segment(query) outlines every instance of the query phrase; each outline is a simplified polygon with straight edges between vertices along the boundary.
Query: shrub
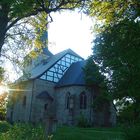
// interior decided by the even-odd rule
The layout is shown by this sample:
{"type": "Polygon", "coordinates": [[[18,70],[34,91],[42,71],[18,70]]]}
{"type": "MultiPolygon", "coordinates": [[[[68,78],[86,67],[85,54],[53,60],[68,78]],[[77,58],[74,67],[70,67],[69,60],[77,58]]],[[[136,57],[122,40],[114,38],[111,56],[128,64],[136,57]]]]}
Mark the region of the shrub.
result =
{"type": "Polygon", "coordinates": [[[13,139],[20,140],[44,140],[46,139],[44,129],[41,125],[34,126],[30,124],[25,124],[17,123],[19,124],[14,124],[6,133],[2,133],[1,137],[0,135],[0,140],[15,140],[13,139]]]}
{"type": "Polygon", "coordinates": [[[138,125],[134,125],[130,127],[125,129],[125,140],[140,140],[140,124],[136,124],[138,125]]]}
{"type": "Polygon", "coordinates": [[[8,122],[4,121],[0,121],[0,133],[4,133],[9,130],[11,126],[8,122]]]}
{"type": "Polygon", "coordinates": [[[82,115],[81,114],[78,118],[78,122],[77,126],[80,127],[85,127],[83,128],[88,127],[89,127],[89,124],[87,119],[82,115]]]}

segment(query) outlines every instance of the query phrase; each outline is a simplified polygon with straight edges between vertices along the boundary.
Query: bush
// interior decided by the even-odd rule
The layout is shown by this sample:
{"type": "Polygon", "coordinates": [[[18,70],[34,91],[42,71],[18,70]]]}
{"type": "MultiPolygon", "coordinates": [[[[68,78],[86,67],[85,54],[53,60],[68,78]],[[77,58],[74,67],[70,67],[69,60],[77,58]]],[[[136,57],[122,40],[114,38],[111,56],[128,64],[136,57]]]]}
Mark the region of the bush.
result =
{"type": "Polygon", "coordinates": [[[8,122],[4,121],[0,121],[0,133],[4,133],[8,131],[9,130],[11,126],[8,122]]]}
{"type": "Polygon", "coordinates": [[[138,125],[134,125],[130,127],[125,129],[125,140],[140,140],[140,124],[136,124],[138,125]]]}
{"type": "Polygon", "coordinates": [[[78,123],[77,126],[80,127],[84,127],[85,128],[90,126],[87,119],[82,115],[80,115],[78,119],[78,123]]]}
{"type": "Polygon", "coordinates": [[[46,139],[44,129],[41,125],[34,126],[30,124],[25,124],[17,123],[19,124],[15,124],[11,127],[10,128],[6,133],[2,133],[2,135],[0,135],[0,140],[16,140],[14,139],[19,140],[44,140],[46,139]]]}

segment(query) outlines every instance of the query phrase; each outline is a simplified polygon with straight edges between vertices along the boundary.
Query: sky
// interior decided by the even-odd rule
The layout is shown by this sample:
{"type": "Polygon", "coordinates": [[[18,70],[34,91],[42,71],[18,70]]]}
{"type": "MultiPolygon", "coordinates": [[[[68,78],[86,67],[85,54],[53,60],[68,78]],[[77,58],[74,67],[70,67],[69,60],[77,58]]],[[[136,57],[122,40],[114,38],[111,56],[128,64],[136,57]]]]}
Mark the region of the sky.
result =
{"type": "MultiPolygon", "coordinates": [[[[49,50],[54,54],[58,53],[69,48],[71,49],[85,59],[92,54],[92,50],[91,49],[93,45],[93,43],[92,42],[95,36],[96,35],[92,33],[92,27],[94,22],[87,16],[84,14],[83,14],[76,12],[64,11],[66,12],[62,12],[52,13],[51,15],[53,19],[53,22],[49,24],[48,29],[48,34],[49,50]]],[[[9,80],[12,81],[13,81],[18,78],[17,74],[13,68],[10,69],[9,67],[11,66],[7,65],[7,71],[9,76],[9,80]]]]}
{"type": "Polygon", "coordinates": [[[92,27],[94,22],[89,17],[84,14],[83,14],[76,12],[65,11],[60,13],[59,12],[51,14],[52,18],[53,18],[53,22],[49,24],[48,34],[49,46],[49,50],[53,52],[55,54],[63,50],[70,48],[84,58],[86,58],[92,54],[92,50],[91,49],[93,45],[93,43],[92,42],[95,36],[96,35],[92,33],[92,27]]]}

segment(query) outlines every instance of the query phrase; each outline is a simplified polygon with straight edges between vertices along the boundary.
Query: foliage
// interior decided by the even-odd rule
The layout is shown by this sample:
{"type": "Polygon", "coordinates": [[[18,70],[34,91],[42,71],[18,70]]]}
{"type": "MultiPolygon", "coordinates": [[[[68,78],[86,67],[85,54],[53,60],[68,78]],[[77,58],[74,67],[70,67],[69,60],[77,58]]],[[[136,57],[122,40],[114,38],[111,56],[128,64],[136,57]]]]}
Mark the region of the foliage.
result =
{"type": "Polygon", "coordinates": [[[140,1],[136,0],[125,1],[119,0],[114,0],[110,1],[106,0],[94,0],[91,4],[89,9],[90,15],[95,17],[102,22],[98,26],[97,24],[96,28],[99,34],[98,33],[97,37],[94,42],[95,44],[93,48],[93,58],[98,65],[100,66],[100,70],[108,76],[107,84],[110,92],[114,94],[114,99],[116,99],[120,105],[119,106],[119,119],[124,122],[134,122],[139,120],[140,116],[140,94],[139,96],[140,88],[140,81],[139,83],[140,75],[139,73],[140,69],[140,53],[139,40],[140,32],[139,34],[140,27],[140,23],[139,19],[140,15],[140,1]],[[131,100],[131,104],[130,104],[128,100],[131,100]]]}
{"type": "Polygon", "coordinates": [[[97,19],[102,21],[102,26],[108,26],[113,25],[122,21],[126,18],[133,20],[137,19],[140,15],[140,1],[136,0],[128,0],[130,1],[124,0],[106,0],[93,0],[91,4],[90,5],[89,11],[90,15],[96,17],[97,19]]]}
{"type": "MultiPolygon", "coordinates": [[[[114,128],[86,128],[68,127],[60,127],[62,128],[58,128],[57,131],[52,138],[52,140],[78,140],[76,139],[85,140],[93,140],[94,138],[97,140],[123,140],[123,132],[121,132],[121,130],[117,128],[117,130],[114,128]]],[[[20,140],[45,140],[44,131],[43,132],[43,127],[39,125],[35,126],[34,126],[30,124],[15,124],[12,126],[5,122],[0,122],[0,140],[11,140],[15,139],[20,140]],[[7,128],[5,130],[1,131],[3,127],[7,128]]]]}
{"type": "Polygon", "coordinates": [[[135,124],[137,125],[130,126],[125,129],[125,140],[136,140],[140,139],[140,132],[139,134],[140,130],[140,124],[135,124]]]}
{"type": "Polygon", "coordinates": [[[95,64],[91,56],[87,61],[86,66],[84,68],[85,78],[84,76],[87,85],[90,86],[96,85],[96,84],[100,86],[102,86],[102,84],[104,81],[105,77],[102,75],[101,74],[99,71],[99,66],[95,64]]]}
{"type": "Polygon", "coordinates": [[[130,104],[128,101],[126,105],[126,102],[123,103],[125,104],[120,104],[123,106],[119,108],[118,117],[118,122],[122,124],[127,124],[125,125],[129,124],[133,124],[140,123],[140,119],[138,116],[136,120],[135,115],[135,111],[137,107],[136,107],[134,103],[130,102],[130,104]]]}
{"type": "Polygon", "coordinates": [[[10,127],[8,131],[1,134],[0,136],[0,140],[15,140],[13,139],[22,140],[44,140],[46,139],[44,129],[41,125],[34,126],[30,124],[15,124],[11,127],[10,127]]]}
{"type": "Polygon", "coordinates": [[[77,121],[78,119],[78,124],[77,125],[78,127],[82,127],[85,128],[90,126],[88,120],[84,117],[85,116],[81,114],[78,118],[77,121]]]}
{"type": "MultiPolygon", "coordinates": [[[[0,120],[5,120],[5,117],[6,117],[6,104],[7,102],[6,102],[6,99],[7,99],[7,93],[6,92],[5,93],[2,93],[0,94],[0,120]]],[[[3,80],[4,80],[4,73],[5,72],[4,69],[2,67],[0,67],[0,86],[3,86],[3,80]]],[[[2,91],[0,91],[1,93],[2,91]]],[[[0,89],[1,90],[1,89],[0,89]]]]}
{"type": "Polygon", "coordinates": [[[1,66],[0,68],[0,83],[3,81],[4,77],[4,72],[5,72],[3,68],[1,66]]]}
{"type": "Polygon", "coordinates": [[[133,114],[135,119],[138,119],[140,115],[140,109],[139,111],[140,105],[140,94],[139,96],[140,89],[140,72],[139,74],[140,68],[140,43],[139,39],[140,35],[139,29],[140,31],[140,22],[138,21],[132,21],[128,19],[126,19],[115,25],[107,28],[104,32],[100,33],[95,40],[95,44],[93,48],[93,57],[96,62],[100,65],[100,70],[101,68],[102,72],[107,74],[108,76],[108,83],[109,91],[114,94],[114,99],[119,99],[120,101],[123,100],[126,104],[127,102],[126,98],[127,99],[131,99],[133,103],[133,114]]]}
{"type": "MultiPolygon", "coordinates": [[[[53,19],[50,14],[51,12],[55,12],[67,9],[72,10],[76,8],[80,8],[80,10],[83,9],[88,0],[27,0],[29,1],[23,0],[0,0],[0,60],[4,63],[10,63],[11,66],[13,71],[16,72],[17,76],[13,81],[21,75],[22,73],[24,63],[23,62],[25,56],[31,51],[30,55],[35,58],[41,52],[43,44],[41,40],[41,38],[44,34],[44,33],[47,29],[47,25],[48,23],[53,21],[53,19]],[[32,51],[35,48],[37,48],[37,51],[32,51]],[[50,17],[49,19],[48,21],[48,17],[50,17]]],[[[9,76],[9,72],[5,73],[9,76]]],[[[8,77],[6,80],[9,81],[8,77]]],[[[45,43],[45,47],[47,46],[45,43]]]]}
{"type": "Polygon", "coordinates": [[[111,101],[111,97],[107,88],[107,85],[105,76],[101,73],[98,65],[94,62],[92,57],[90,57],[87,61],[87,62],[84,68],[85,77],[85,81],[87,85],[87,88],[91,91],[94,86],[94,92],[93,90],[94,95],[93,93],[94,100],[92,104],[92,105],[94,109],[94,110],[99,111],[102,109],[103,109],[102,104],[104,104],[111,101]]]}
{"type": "Polygon", "coordinates": [[[6,111],[7,97],[7,93],[4,93],[0,95],[0,120],[5,120],[6,118],[6,111]]]}
{"type": "Polygon", "coordinates": [[[6,132],[10,129],[11,125],[5,121],[0,121],[0,133],[5,133],[6,132]]]}
{"type": "MultiPolygon", "coordinates": [[[[1,0],[0,3],[1,7],[0,8],[0,45],[0,53],[2,48],[2,47],[6,40],[6,38],[10,36],[10,32],[7,32],[16,25],[17,22],[19,24],[22,19],[27,18],[33,16],[38,14],[39,13],[45,12],[48,16],[51,12],[61,11],[59,10],[68,9],[73,9],[84,5],[86,1],[87,0],[55,0],[51,1],[47,0],[43,1],[43,0],[42,1],[36,0],[38,1],[31,0],[25,1],[27,0],[12,0],[4,1],[6,0],[1,0]]],[[[19,27],[18,25],[17,27],[19,27]]]]}

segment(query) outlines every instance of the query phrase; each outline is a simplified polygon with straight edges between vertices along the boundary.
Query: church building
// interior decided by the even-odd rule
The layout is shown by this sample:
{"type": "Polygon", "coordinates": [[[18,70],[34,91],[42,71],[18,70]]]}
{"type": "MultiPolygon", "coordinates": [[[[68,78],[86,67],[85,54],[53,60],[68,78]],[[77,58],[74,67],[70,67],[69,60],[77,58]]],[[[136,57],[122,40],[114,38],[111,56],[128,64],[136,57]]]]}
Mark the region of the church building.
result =
{"type": "MultiPolygon", "coordinates": [[[[16,81],[13,85],[13,89],[17,89],[17,87],[20,87],[19,90],[13,90],[10,94],[9,98],[14,98],[14,103],[9,106],[7,112],[7,119],[12,122],[31,122],[35,123],[42,122],[46,119],[50,119],[59,125],[77,125],[81,117],[85,119],[90,125],[96,125],[103,126],[105,125],[112,126],[116,124],[116,111],[112,102],[108,108],[109,116],[104,111],[100,111],[96,112],[91,104],[94,102],[94,94],[98,94],[95,86],[89,91],[87,87],[84,78],[84,73],[83,69],[87,61],[70,49],[68,49],[54,55],[47,48],[43,48],[42,53],[36,58],[30,61],[26,66],[26,71],[28,71],[28,75],[24,75],[16,81]],[[23,83],[23,86],[20,86],[20,83],[23,83]]],[[[105,104],[102,104],[103,109],[105,104]]]]}

